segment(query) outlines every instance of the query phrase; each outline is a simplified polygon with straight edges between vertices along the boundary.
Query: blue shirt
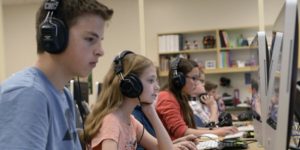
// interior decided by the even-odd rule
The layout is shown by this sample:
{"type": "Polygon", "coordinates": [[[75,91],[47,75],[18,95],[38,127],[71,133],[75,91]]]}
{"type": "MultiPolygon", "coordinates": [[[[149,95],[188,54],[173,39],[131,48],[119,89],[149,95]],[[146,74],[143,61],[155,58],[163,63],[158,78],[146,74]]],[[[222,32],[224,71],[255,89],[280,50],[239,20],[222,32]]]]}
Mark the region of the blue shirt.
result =
{"type": "MultiPolygon", "coordinates": [[[[144,129],[149,132],[152,136],[156,137],[155,131],[150,122],[142,111],[142,110],[141,106],[136,106],[133,112],[132,113],[137,120],[142,124],[144,129]]],[[[140,145],[138,145],[137,150],[144,150],[144,148],[140,145]]]]}
{"type": "Polygon", "coordinates": [[[81,150],[81,146],[76,132],[75,119],[75,111],[74,102],[71,97],[70,92],[65,88],[63,92],[56,89],[43,73],[39,70],[37,68],[31,67],[17,73],[5,81],[3,83],[0,87],[0,149],[3,150],[81,150]]]}

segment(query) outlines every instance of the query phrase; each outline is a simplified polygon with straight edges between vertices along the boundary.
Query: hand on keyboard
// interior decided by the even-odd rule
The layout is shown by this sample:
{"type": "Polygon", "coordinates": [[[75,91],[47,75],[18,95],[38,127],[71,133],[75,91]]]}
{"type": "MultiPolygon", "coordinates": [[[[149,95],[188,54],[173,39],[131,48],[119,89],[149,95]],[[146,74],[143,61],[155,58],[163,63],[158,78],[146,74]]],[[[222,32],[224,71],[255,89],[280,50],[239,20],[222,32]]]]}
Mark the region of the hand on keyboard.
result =
{"type": "Polygon", "coordinates": [[[253,125],[249,125],[247,126],[242,126],[238,127],[238,131],[242,132],[253,131],[254,131],[254,129],[253,125]]]}
{"type": "Polygon", "coordinates": [[[230,139],[243,137],[244,133],[245,132],[236,132],[238,133],[230,134],[225,136],[224,139],[230,139]]]}
{"type": "Polygon", "coordinates": [[[197,150],[214,149],[217,149],[219,145],[219,142],[218,142],[214,140],[207,140],[209,141],[199,142],[197,145],[197,150]]]}

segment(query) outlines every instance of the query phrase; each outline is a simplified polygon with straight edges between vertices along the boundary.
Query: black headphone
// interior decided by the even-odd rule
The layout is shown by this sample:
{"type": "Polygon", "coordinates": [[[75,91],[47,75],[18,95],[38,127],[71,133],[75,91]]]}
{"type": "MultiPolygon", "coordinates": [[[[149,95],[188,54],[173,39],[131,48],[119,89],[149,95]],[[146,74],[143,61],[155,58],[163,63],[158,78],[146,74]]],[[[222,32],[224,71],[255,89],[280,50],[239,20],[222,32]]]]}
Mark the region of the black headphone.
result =
{"type": "Polygon", "coordinates": [[[122,61],[125,56],[129,54],[134,54],[132,51],[126,50],[122,52],[117,56],[116,56],[114,60],[115,66],[115,72],[121,79],[119,87],[120,86],[121,93],[125,96],[131,98],[138,98],[141,94],[143,90],[143,86],[142,83],[138,77],[138,76],[132,73],[130,73],[124,77],[123,72],[123,66],[122,61]]]}
{"type": "Polygon", "coordinates": [[[43,21],[39,26],[39,30],[40,36],[39,38],[41,45],[42,48],[49,53],[54,54],[58,54],[63,52],[67,45],[68,39],[68,30],[63,21],[57,18],[53,17],[53,13],[57,10],[59,3],[57,0],[47,0],[44,5],[44,10],[47,11],[46,17],[43,21]]]}
{"type": "Polygon", "coordinates": [[[173,72],[172,75],[172,83],[174,87],[178,90],[181,90],[182,89],[186,82],[185,75],[181,72],[178,71],[178,67],[180,62],[180,57],[178,57],[173,61],[171,63],[171,68],[173,72]]]}

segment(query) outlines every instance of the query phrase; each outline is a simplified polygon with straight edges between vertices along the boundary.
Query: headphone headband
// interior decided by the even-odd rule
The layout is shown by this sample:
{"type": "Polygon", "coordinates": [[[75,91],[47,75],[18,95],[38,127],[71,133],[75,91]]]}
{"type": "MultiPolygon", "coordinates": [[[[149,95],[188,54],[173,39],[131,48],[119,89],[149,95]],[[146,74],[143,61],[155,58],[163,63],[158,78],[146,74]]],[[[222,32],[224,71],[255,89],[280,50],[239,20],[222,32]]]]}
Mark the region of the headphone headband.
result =
{"type": "Polygon", "coordinates": [[[125,50],[123,51],[116,56],[114,60],[115,66],[116,64],[115,70],[116,74],[124,73],[123,72],[123,66],[122,61],[125,56],[129,54],[135,54],[131,51],[129,50],[125,50]]]}
{"type": "Polygon", "coordinates": [[[59,6],[60,2],[59,0],[46,0],[46,1],[43,8],[46,13],[45,19],[42,22],[39,27],[40,36],[39,38],[39,42],[41,45],[42,49],[52,54],[58,54],[63,52],[67,45],[68,39],[68,30],[64,23],[61,19],[55,18],[53,15],[57,10],[59,6]]]}
{"type": "Polygon", "coordinates": [[[177,72],[179,64],[181,59],[180,59],[179,55],[178,57],[176,57],[174,61],[171,63],[171,68],[173,71],[173,73],[177,75],[178,70],[177,72]]]}
{"type": "Polygon", "coordinates": [[[172,80],[172,83],[177,90],[181,90],[185,84],[186,80],[185,82],[185,77],[183,73],[179,71],[178,72],[178,67],[181,59],[178,55],[174,61],[172,61],[171,66],[171,70],[174,72],[171,74],[172,78],[171,76],[172,80]]]}
{"type": "Polygon", "coordinates": [[[136,98],[140,96],[143,90],[143,86],[142,83],[139,78],[135,74],[131,73],[125,76],[123,74],[123,65],[122,61],[126,55],[127,56],[129,54],[135,54],[131,51],[127,50],[123,51],[122,51],[119,55],[115,57],[114,62],[115,66],[114,70],[116,74],[120,76],[121,80],[120,79],[120,84],[119,86],[122,94],[125,96],[132,98],[136,98]]]}

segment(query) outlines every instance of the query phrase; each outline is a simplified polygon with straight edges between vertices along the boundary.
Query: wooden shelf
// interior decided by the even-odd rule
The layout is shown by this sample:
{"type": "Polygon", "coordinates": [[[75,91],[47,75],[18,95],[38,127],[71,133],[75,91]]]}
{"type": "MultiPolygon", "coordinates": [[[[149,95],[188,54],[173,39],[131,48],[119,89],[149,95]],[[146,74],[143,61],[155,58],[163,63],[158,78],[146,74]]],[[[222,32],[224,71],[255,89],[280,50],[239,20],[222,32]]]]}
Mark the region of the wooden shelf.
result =
{"type": "Polygon", "coordinates": [[[258,49],[258,47],[256,46],[247,46],[243,47],[236,47],[232,48],[228,47],[229,48],[225,47],[220,48],[220,50],[247,50],[254,49],[258,49]]]}
{"type": "Polygon", "coordinates": [[[179,54],[183,54],[196,53],[200,53],[213,52],[217,52],[217,49],[215,48],[208,48],[206,49],[199,49],[185,50],[178,51],[168,52],[161,52],[158,54],[163,55],[179,54]]]}
{"type": "Polygon", "coordinates": [[[204,70],[205,74],[216,74],[231,73],[238,73],[249,72],[253,72],[258,70],[258,67],[256,66],[250,66],[248,67],[236,67],[226,68],[210,69],[206,69],[204,70]]]}
{"type": "MultiPolygon", "coordinates": [[[[206,69],[204,70],[205,74],[217,74],[234,73],[238,73],[251,72],[258,71],[258,67],[256,66],[251,66],[247,67],[238,67],[226,68],[210,69],[206,69]]],[[[163,77],[167,77],[168,75],[168,71],[162,71],[161,73],[160,71],[160,76],[163,77]]]]}
{"type": "MultiPolygon", "coordinates": [[[[240,67],[241,68],[235,67],[228,68],[233,64],[237,64],[237,61],[244,61],[246,65],[249,62],[258,61],[252,57],[257,55],[258,46],[254,44],[249,46],[241,46],[242,44],[239,40],[247,40],[249,44],[253,41],[258,29],[257,25],[253,27],[228,28],[205,30],[192,31],[188,31],[165,33],[158,33],[158,46],[160,69],[163,70],[169,70],[170,61],[179,55],[183,53],[182,57],[188,58],[195,61],[200,64],[209,66],[209,62],[215,63],[216,69],[204,69],[205,74],[225,74],[234,73],[253,72],[258,70],[258,67],[254,66],[240,67]],[[203,40],[205,37],[215,39],[214,44],[212,40],[206,40],[207,45],[209,43],[215,47],[211,48],[204,49],[205,46],[203,40]],[[187,50],[178,50],[181,49],[186,49],[188,48],[192,48],[187,50]],[[197,49],[191,49],[195,47],[201,47],[197,49]],[[227,68],[221,68],[221,66],[229,67],[227,68]]],[[[168,72],[160,72],[160,76],[164,77],[168,76],[168,72]]]]}

